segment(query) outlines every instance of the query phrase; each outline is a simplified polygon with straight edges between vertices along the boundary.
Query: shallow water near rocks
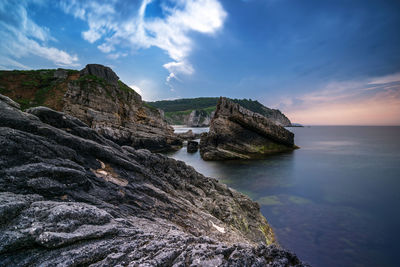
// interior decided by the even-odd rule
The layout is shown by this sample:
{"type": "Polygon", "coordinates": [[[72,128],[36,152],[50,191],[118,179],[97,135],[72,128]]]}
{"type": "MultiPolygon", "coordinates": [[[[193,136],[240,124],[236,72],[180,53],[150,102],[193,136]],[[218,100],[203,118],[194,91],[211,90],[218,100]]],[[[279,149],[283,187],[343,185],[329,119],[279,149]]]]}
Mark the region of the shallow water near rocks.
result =
{"type": "MultiPolygon", "coordinates": [[[[316,126],[314,127],[288,128],[295,133],[295,143],[302,148],[289,153],[275,155],[263,160],[243,161],[208,162],[202,160],[199,152],[191,154],[186,152],[186,146],[177,152],[169,153],[170,157],[184,161],[205,175],[216,178],[260,203],[262,213],[268,220],[274,229],[279,243],[284,247],[294,252],[303,260],[315,266],[398,266],[397,254],[400,248],[398,240],[400,236],[400,127],[316,126]]],[[[207,131],[207,128],[193,128],[194,132],[207,131]]]]}

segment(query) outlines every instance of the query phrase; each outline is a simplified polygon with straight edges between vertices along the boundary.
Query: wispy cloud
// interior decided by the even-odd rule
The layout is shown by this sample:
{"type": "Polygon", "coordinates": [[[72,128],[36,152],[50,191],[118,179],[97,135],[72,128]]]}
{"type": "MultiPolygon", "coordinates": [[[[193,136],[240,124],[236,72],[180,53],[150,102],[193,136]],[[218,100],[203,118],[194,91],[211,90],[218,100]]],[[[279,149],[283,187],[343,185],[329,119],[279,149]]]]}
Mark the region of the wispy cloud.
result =
{"type": "Polygon", "coordinates": [[[29,16],[27,8],[28,1],[9,1],[5,0],[0,3],[0,37],[2,41],[0,43],[0,60],[1,58],[3,68],[11,68],[15,67],[20,68],[29,68],[17,60],[25,56],[34,55],[47,59],[59,66],[77,66],[78,58],[76,55],[72,55],[65,51],[56,48],[49,45],[49,43],[56,40],[52,37],[48,28],[37,25],[29,16]]]}
{"type": "MultiPolygon", "coordinates": [[[[65,12],[73,15],[77,18],[87,21],[89,29],[82,33],[83,38],[92,43],[99,42],[98,49],[105,53],[115,53],[118,46],[119,50],[128,47],[133,50],[144,49],[154,46],[164,50],[172,60],[163,65],[169,72],[167,83],[173,79],[179,79],[178,75],[190,75],[195,71],[188,59],[189,55],[193,48],[193,40],[190,36],[190,32],[197,32],[205,34],[212,35],[222,28],[227,14],[220,3],[216,0],[195,0],[189,1],[173,0],[171,5],[160,5],[163,17],[146,17],[146,11],[149,5],[154,4],[152,0],[143,0],[137,10],[135,14],[121,19],[121,15],[115,7],[119,1],[98,2],[95,4],[92,2],[64,1],[60,5],[65,12]]],[[[115,55],[123,56],[125,53],[115,55]]]]}
{"type": "Polygon", "coordinates": [[[356,81],[334,82],[328,84],[320,88],[315,88],[315,92],[304,94],[299,96],[282,99],[280,108],[283,109],[292,121],[308,124],[343,125],[400,125],[400,73],[396,73],[391,75],[379,77],[374,77],[356,81]]]}
{"type": "Polygon", "coordinates": [[[131,88],[141,95],[143,100],[148,101],[153,101],[158,100],[158,98],[160,94],[159,89],[157,85],[154,81],[147,79],[142,79],[128,86],[131,88]]]}

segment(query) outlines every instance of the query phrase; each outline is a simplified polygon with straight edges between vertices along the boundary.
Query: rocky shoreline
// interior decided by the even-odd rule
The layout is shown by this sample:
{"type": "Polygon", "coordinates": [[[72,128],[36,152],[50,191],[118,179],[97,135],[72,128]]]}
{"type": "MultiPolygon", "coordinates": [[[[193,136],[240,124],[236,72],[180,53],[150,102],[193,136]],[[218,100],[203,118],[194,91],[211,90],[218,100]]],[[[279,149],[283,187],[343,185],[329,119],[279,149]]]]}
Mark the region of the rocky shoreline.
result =
{"type": "Polygon", "coordinates": [[[277,247],[272,229],[259,211],[259,205],[243,195],[211,178],[205,177],[182,162],[142,149],[137,150],[129,146],[121,146],[107,139],[78,119],[64,113],[41,107],[34,108],[23,112],[18,109],[18,104],[3,95],[0,99],[0,253],[0,266],[186,266],[304,266],[294,254],[277,247]]]}

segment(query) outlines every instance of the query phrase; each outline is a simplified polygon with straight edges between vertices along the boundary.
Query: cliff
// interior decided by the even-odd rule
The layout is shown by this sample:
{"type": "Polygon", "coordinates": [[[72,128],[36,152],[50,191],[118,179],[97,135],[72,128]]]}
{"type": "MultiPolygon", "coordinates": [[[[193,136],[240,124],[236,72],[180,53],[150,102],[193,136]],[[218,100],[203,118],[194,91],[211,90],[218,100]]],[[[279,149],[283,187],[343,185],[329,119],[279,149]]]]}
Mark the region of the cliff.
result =
{"type": "Polygon", "coordinates": [[[295,255],[276,246],[272,230],[265,219],[260,213],[258,204],[214,179],[205,177],[183,163],[148,151],[119,145],[104,137],[80,120],[67,114],[44,107],[31,108],[24,112],[18,109],[18,104],[4,96],[0,97],[0,266],[182,266],[303,266],[295,255]]]}
{"type": "Polygon", "coordinates": [[[128,145],[138,148],[146,148],[152,151],[158,151],[174,149],[181,146],[181,140],[173,134],[173,129],[163,118],[161,114],[156,108],[150,107],[143,103],[140,95],[123,83],[119,78],[110,68],[96,64],[88,64],[81,72],[61,69],[55,70],[21,71],[0,71],[0,93],[10,97],[21,105],[23,109],[38,106],[46,106],[55,110],[64,112],[78,118],[105,137],[121,145],[128,145]]]}
{"type": "Polygon", "coordinates": [[[293,150],[296,146],[294,144],[294,134],[270,119],[247,109],[229,99],[221,97],[218,103],[216,111],[211,123],[210,130],[208,133],[202,134],[200,144],[200,153],[203,159],[208,160],[247,159],[260,158],[271,154],[293,150]]]}
{"type": "Polygon", "coordinates": [[[255,101],[250,99],[232,99],[230,100],[238,104],[244,108],[245,108],[251,111],[259,114],[271,120],[276,124],[282,126],[287,127],[291,126],[291,122],[280,110],[276,109],[272,109],[265,106],[260,103],[256,100],[255,101]]]}
{"type": "MultiPolygon", "coordinates": [[[[165,112],[165,118],[170,124],[181,125],[185,125],[191,127],[204,127],[209,126],[218,102],[219,98],[193,98],[189,99],[165,100],[160,101],[148,102],[149,105],[161,109],[165,112]]],[[[253,112],[257,113],[266,117],[273,121],[277,124],[283,126],[291,126],[291,122],[280,110],[268,108],[255,100],[247,99],[232,99],[230,100],[253,112]]]]}

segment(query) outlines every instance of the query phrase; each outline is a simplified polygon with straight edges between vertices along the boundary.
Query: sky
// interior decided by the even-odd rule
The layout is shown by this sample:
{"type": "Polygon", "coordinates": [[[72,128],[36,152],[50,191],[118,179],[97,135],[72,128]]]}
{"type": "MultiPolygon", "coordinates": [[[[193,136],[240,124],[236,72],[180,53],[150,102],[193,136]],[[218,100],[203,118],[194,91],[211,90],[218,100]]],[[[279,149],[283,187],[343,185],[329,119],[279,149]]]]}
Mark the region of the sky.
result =
{"type": "Polygon", "coordinates": [[[1,0],[0,5],[0,70],[25,69],[60,68],[82,69],[87,63],[97,63],[111,67],[123,81],[141,94],[144,100],[151,101],[165,99],[217,96],[258,100],[268,107],[280,109],[294,122],[310,125],[400,125],[400,1],[396,0],[179,0],[94,0],[90,1],[66,0],[1,0]]]}

